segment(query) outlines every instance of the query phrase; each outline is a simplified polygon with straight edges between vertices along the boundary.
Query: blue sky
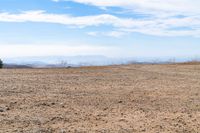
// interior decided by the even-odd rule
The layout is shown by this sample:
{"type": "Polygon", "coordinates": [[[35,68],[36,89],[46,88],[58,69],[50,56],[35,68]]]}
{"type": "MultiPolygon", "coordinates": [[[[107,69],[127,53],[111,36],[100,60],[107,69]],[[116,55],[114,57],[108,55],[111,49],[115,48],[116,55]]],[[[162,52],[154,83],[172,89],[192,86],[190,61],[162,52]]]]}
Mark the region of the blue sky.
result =
{"type": "Polygon", "coordinates": [[[110,57],[133,57],[176,58],[193,58],[200,57],[200,0],[135,0],[27,0],[0,0],[0,57],[3,58],[10,57],[33,56],[66,56],[89,55],[102,55],[110,57]]]}

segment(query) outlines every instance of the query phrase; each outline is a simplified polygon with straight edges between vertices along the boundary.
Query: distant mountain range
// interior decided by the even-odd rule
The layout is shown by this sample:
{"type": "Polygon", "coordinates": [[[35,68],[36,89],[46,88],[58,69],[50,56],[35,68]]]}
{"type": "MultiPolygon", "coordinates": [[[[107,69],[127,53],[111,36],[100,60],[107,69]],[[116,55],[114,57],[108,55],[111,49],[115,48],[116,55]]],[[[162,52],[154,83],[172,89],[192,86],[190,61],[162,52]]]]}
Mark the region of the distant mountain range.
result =
{"type": "Polygon", "coordinates": [[[182,62],[189,61],[186,59],[181,59],[181,58],[177,60],[178,59],[170,58],[169,57],[163,58],[163,57],[159,59],[159,58],[148,57],[132,58],[112,58],[104,56],[98,55],[89,55],[87,56],[53,56],[33,57],[23,57],[9,58],[5,58],[3,59],[4,63],[4,67],[9,68],[51,68],[58,67],[56,68],[63,67],[71,67],[90,66],[98,66],[111,65],[130,64],[131,64],[135,63],[140,64],[159,63],[161,64],[163,63],[178,62],[182,62]]]}
{"type": "Polygon", "coordinates": [[[4,68],[34,68],[32,67],[27,65],[23,65],[11,64],[4,64],[4,68]]]}
{"type": "Polygon", "coordinates": [[[31,67],[35,68],[50,67],[70,67],[89,66],[101,66],[106,65],[121,64],[125,64],[131,61],[131,59],[115,58],[111,58],[103,56],[45,56],[43,57],[24,57],[10,58],[6,58],[4,59],[5,67],[10,67],[8,68],[17,67],[31,67]]]}

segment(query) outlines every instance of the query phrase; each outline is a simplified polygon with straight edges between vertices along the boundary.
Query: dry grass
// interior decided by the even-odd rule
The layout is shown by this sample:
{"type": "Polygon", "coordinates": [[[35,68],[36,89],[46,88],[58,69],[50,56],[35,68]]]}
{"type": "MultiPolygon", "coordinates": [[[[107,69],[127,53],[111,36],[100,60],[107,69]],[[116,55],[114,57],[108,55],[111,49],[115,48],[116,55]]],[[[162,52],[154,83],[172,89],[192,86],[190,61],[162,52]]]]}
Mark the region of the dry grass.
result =
{"type": "Polygon", "coordinates": [[[91,67],[64,69],[20,69],[0,70],[0,132],[28,132],[32,133],[51,132],[66,133],[70,132],[79,133],[130,133],[138,133],[142,132],[149,133],[200,133],[200,65],[128,65],[125,66],[91,67]]]}

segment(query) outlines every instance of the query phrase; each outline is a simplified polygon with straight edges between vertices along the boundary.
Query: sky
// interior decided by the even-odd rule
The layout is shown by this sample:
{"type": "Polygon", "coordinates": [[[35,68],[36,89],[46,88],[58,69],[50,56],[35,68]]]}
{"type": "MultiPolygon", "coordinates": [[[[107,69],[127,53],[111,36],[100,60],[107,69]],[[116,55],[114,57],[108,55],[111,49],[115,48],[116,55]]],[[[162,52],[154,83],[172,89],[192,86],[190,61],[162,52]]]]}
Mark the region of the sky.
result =
{"type": "Polygon", "coordinates": [[[159,58],[196,58],[200,57],[200,0],[0,0],[0,58],[22,57],[33,56],[68,56],[91,55],[99,55],[116,58],[124,58],[128,57],[137,58],[144,58],[148,57],[159,58]]]}

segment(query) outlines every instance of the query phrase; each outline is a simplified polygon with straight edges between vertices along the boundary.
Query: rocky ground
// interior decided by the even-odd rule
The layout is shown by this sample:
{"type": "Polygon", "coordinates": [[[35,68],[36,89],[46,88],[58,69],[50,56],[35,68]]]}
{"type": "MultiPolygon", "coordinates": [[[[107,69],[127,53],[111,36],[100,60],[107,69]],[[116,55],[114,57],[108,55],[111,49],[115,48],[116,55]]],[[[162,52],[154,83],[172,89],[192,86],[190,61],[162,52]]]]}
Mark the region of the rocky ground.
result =
{"type": "Polygon", "coordinates": [[[186,64],[177,65],[131,65],[119,66],[97,67],[70,68],[66,69],[4,69],[0,70],[0,133],[22,132],[27,133],[66,133],[70,132],[75,133],[200,133],[200,65],[186,64]]]}

